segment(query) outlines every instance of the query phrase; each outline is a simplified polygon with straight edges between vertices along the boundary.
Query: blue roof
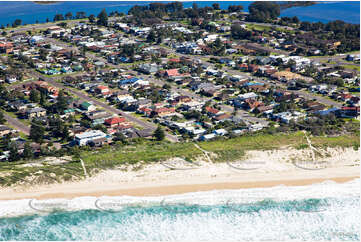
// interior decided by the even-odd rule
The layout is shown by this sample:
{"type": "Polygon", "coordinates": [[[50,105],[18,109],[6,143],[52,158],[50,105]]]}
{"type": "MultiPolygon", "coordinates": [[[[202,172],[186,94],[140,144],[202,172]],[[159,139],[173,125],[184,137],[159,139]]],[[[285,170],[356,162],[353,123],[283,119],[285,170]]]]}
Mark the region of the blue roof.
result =
{"type": "Polygon", "coordinates": [[[119,81],[120,86],[121,85],[134,83],[139,80],[139,78],[133,77],[134,78],[126,79],[119,81]]]}
{"type": "Polygon", "coordinates": [[[247,82],[249,83],[245,83],[244,86],[248,86],[259,85],[264,85],[264,83],[252,82],[247,82]]]}
{"type": "Polygon", "coordinates": [[[328,115],[330,113],[335,112],[339,109],[336,107],[332,107],[334,108],[331,108],[327,110],[321,110],[314,112],[319,114],[322,115],[328,115]]]}

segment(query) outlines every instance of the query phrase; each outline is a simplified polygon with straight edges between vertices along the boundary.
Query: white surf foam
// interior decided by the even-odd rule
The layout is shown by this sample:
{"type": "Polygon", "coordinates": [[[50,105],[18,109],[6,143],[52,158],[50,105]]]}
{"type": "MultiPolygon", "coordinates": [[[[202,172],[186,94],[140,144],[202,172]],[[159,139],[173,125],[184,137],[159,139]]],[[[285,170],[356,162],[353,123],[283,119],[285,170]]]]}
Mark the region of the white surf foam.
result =
{"type": "Polygon", "coordinates": [[[304,186],[284,186],[284,185],[268,188],[260,188],[229,190],[218,190],[203,192],[195,192],[182,194],[152,197],[117,196],[113,197],[108,196],[96,197],[79,197],[72,199],[59,199],[37,200],[28,199],[16,200],[0,201],[0,217],[14,217],[23,215],[47,213],[57,209],[69,211],[73,211],[89,209],[119,209],[125,206],[140,206],[163,205],[175,204],[179,203],[205,205],[212,205],[232,203],[250,203],[270,199],[274,201],[300,200],[311,198],[340,198],[360,195],[360,179],[356,179],[345,183],[338,183],[331,181],[326,181],[321,183],[304,186]]]}

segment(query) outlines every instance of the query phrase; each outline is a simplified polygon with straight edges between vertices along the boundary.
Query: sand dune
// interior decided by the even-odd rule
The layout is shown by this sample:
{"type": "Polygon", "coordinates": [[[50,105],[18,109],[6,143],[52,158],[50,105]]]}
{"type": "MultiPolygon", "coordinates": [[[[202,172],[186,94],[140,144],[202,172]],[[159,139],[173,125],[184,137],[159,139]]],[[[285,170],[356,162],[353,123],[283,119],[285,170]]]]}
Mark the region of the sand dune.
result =
{"type": "Polygon", "coordinates": [[[360,173],[360,153],[352,148],[330,148],[312,154],[313,150],[307,149],[300,150],[287,148],[269,151],[249,151],[241,161],[218,163],[212,163],[205,157],[199,157],[195,165],[177,158],[164,162],[150,165],[142,164],[121,167],[113,170],[107,170],[84,180],[75,182],[65,182],[60,184],[42,185],[30,187],[26,186],[18,186],[0,189],[0,200],[7,200],[27,198],[47,199],[52,198],[70,198],[84,196],[123,195],[150,196],[220,189],[235,189],[257,187],[268,187],[282,184],[287,185],[305,185],[320,182],[326,180],[333,180],[337,182],[345,182],[358,177],[360,173]],[[314,161],[312,157],[316,157],[314,161]]]}

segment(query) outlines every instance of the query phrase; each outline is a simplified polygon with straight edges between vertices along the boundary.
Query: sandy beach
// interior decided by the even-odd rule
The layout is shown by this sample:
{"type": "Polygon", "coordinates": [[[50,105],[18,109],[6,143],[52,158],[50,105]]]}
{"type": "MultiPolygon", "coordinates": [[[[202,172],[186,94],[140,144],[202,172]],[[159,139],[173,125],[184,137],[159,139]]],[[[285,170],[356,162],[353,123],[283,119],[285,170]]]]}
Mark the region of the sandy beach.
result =
{"type": "Polygon", "coordinates": [[[0,200],[15,200],[29,198],[43,199],[58,198],[71,198],[85,196],[118,196],[122,195],[143,196],[153,196],[212,190],[269,187],[280,185],[293,186],[307,185],[330,180],[337,182],[346,182],[360,177],[360,161],[359,152],[351,148],[337,148],[327,149],[327,156],[322,157],[310,163],[309,159],[311,151],[306,149],[298,150],[289,148],[269,151],[251,151],[247,153],[245,160],[234,162],[213,163],[209,161],[207,156],[198,158],[197,165],[187,163],[180,159],[174,159],[166,162],[149,165],[125,166],[117,169],[104,171],[82,181],[65,182],[60,184],[29,186],[24,185],[0,189],[0,200]]]}

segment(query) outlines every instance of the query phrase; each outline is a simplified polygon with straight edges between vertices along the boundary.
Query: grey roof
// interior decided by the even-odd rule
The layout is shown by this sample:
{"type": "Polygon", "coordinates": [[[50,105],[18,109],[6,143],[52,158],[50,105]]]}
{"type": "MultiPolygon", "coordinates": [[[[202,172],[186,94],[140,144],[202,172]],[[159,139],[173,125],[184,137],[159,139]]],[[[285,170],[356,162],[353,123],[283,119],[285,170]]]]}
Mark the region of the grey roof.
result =
{"type": "Polygon", "coordinates": [[[35,107],[37,108],[33,108],[26,110],[26,113],[33,113],[42,112],[46,111],[46,109],[39,107],[35,107]]]}

